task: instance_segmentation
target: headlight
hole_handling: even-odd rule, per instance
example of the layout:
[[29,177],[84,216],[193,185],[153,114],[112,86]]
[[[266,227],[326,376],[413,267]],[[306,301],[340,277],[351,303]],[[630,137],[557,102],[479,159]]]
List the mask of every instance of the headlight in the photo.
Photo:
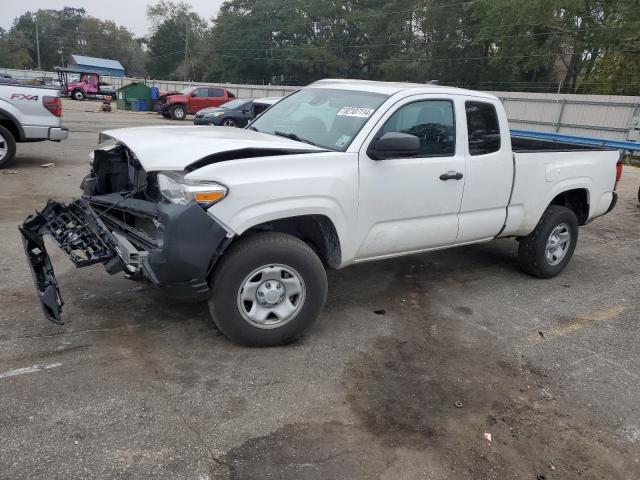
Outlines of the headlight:
[[228,190],[225,186],[212,182],[193,181],[188,180],[177,174],[170,172],[162,172],[157,175],[158,185],[160,191],[163,197],[170,202],[176,204],[187,204],[193,201],[206,208],[211,206],[226,197]]
[[211,112],[213,113],[209,113],[205,114],[205,117],[218,117],[223,116],[225,112]]

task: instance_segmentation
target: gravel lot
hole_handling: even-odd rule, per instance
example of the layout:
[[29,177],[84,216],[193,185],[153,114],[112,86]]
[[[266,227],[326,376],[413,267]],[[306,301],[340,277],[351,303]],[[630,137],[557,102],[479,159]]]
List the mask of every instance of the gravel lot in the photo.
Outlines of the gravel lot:
[[[363,265],[330,273],[330,296],[326,310],[310,333],[294,346],[264,350],[236,347],[210,325],[205,305],[176,305],[151,287],[107,275],[100,266],[77,270],[55,247],[50,249],[64,299],[66,324],[60,328],[42,318],[16,226],[49,197],[66,200],[79,193],[78,184],[88,170],[87,156],[102,129],[139,125],[174,123],[155,115],[98,112],[100,102],[65,102],[65,123],[72,133],[65,143],[20,144],[17,160],[0,175],[0,479],[64,478],[281,479],[640,479],[640,328],[640,215],[636,195],[640,181],[640,169],[625,166],[618,207],[613,213],[584,228],[573,261],[560,277],[545,281],[522,275],[516,264],[516,241],[503,241]],[[56,167],[40,168],[51,161]]]

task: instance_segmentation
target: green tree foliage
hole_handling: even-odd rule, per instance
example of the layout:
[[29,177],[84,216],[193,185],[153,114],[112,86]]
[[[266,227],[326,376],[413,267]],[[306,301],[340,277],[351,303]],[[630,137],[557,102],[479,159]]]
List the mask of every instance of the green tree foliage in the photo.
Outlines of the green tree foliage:
[[[228,0],[223,5],[202,54],[211,60],[204,76],[210,80],[240,82],[267,82],[303,84],[319,78],[332,76],[419,81],[438,79],[449,84],[487,89],[557,90],[561,82],[564,91],[579,91],[582,84],[595,86],[592,77],[603,78],[598,70],[611,63],[619,50],[638,49],[638,45],[630,46],[630,39],[640,32],[640,7],[635,0],[531,0],[471,0],[456,2],[441,0],[284,0]],[[615,76],[609,75],[607,82],[616,82]]]
[[66,7],[61,10],[40,10],[26,13],[17,18],[9,32],[0,37],[0,41],[6,41],[7,49],[7,58],[3,59],[0,53],[0,60],[3,65],[19,68],[37,68],[36,23],[40,42],[41,67],[48,70],[67,62],[70,54],[79,54],[119,60],[129,74],[143,74],[143,51],[140,44],[131,32],[111,21],[103,21],[87,15],[86,10]]
[[[152,31],[148,43],[148,54],[147,72],[154,78],[179,79],[197,79],[201,78],[200,65],[194,57],[194,52],[203,51],[203,41],[207,26],[206,20],[193,11],[191,6],[185,2],[162,1],[147,8],[147,14],[152,24]],[[187,60],[185,63],[185,43],[187,47]]]
[[561,91],[570,92],[640,94],[640,3],[636,0],[414,0],[226,0],[211,24],[194,12],[188,2],[160,0],[146,10],[153,27],[148,38],[136,39],[123,27],[88,16],[83,9],[43,10],[18,17],[9,32],[0,32],[0,46],[5,45],[7,53],[0,48],[0,63],[23,68],[35,67],[35,19],[40,32],[42,64],[46,68],[60,63],[59,49],[67,56],[71,52],[120,59],[130,74],[147,74],[153,78],[202,81],[304,85],[320,78],[334,77],[423,82],[438,78],[444,84],[490,90]]

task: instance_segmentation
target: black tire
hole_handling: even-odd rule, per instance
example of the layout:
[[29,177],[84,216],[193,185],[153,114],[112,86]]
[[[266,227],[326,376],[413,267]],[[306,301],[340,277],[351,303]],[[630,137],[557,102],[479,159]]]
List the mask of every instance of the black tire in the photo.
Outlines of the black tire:
[[165,118],[169,119],[171,118],[171,114],[167,112],[161,112],[161,115]]
[[[571,259],[577,244],[579,227],[577,218],[574,212],[567,208],[555,205],[551,205],[547,208],[535,229],[531,234],[520,239],[518,254],[519,263],[523,271],[538,278],[552,278],[559,274],[567,265]],[[561,259],[548,259],[547,254],[547,244],[553,232],[562,225],[566,227],[565,231],[569,233],[569,242]]]
[[16,142],[14,137],[12,133],[7,129],[3,126],[0,125],[0,169],[6,166],[14,159],[16,152]]
[[235,120],[231,118],[226,118],[225,120],[224,118],[221,124],[222,126],[233,127],[237,127],[237,124]]
[[[211,279],[212,296],[209,301],[209,309],[214,322],[221,332],[232,341],[245,346],[258,347],[268,347],[288,344],[294,341],[310,328],[323,309],[327,295],[327,277],[323,264],[314,251],[302,241],[290,235],[278,232],[261,232],[234,242],[224,254],[215,269]],[[253,277],[255,271],[267,266],[274,266],[288,268],[297,273],[302,281],[303,292],[297,312],[280,326],[259,327],[246,318],[243,312],[240,298],[246,281],[252,277],[257,285],[262,279],[259,274]],[[265,280],[261,285],[265,284],[270,280]]]
[[187,114],[187,110],[185,106],[180,104],[176,105],[172,105],[170,108],[170,116],[175,120],[183,120],[185,119]]
[[86,97],[83,91],[78,89],[76,90],[74,90],[71,95],[72,99],[79,101],[81,101],[85,100]]

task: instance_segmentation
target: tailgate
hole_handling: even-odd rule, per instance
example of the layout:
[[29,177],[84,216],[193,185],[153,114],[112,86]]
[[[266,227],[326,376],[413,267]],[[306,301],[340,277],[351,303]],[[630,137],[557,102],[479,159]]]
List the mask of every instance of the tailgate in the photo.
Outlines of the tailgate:
[[98,263],[105,263],[117,257],[115,247],[117,243],[99,217],[84,199],[79,199],[67,204],[62,204],[50,199],[43,210],[27,218],[23,224],[19,227],[28,261],[41,304],[46,317],[54,323],[62,324],[61,317],[63,302],[59,290],[52,265],[44,243],[44,235],[50,235],[78,268]]

